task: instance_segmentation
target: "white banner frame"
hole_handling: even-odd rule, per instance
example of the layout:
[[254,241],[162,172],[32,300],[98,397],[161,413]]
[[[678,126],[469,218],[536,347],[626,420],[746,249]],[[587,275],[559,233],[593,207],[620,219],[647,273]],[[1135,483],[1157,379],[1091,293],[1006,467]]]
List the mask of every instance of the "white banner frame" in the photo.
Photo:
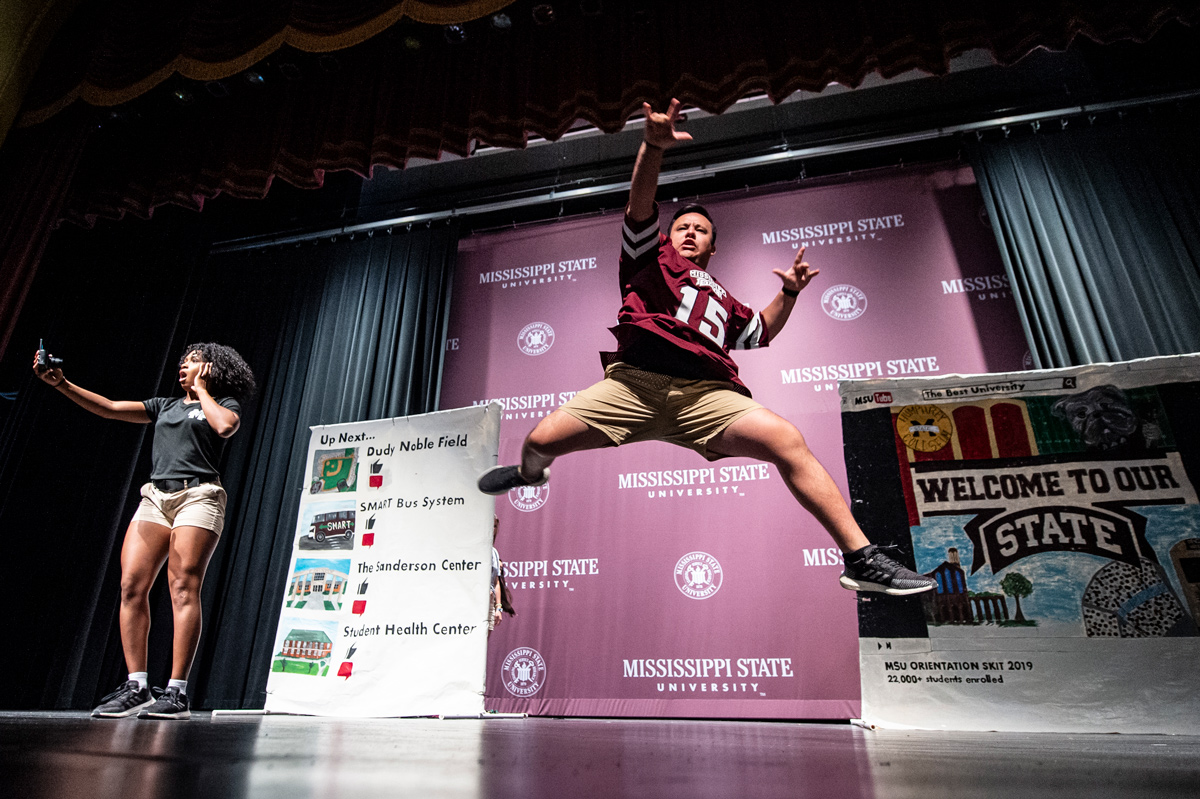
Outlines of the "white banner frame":
[[476,490],[477,475],[497,462],[501,408],[496,404],[406,417],[313,427],[306,459],[305,480],[286,583],[281,587],[281,611],[267,685],[265,712],[354,717],[475,716],[483,712],[494,500]]
[[[913,471],[924,478],[911,497],[919,522],[911,536],[918,570],[929,574],[937,559],[922,558],[934,541],[956,545],[936,573],[956,571],[968,578],[968,585],[946,590],[947,595],[983,583],[986,591],[972,595],[999,608],[1000,596],[991,587],[1010,564],[1029,572],[1035,559],[1048,555],[1079,559],[1093,555],[1088,549],[1028,549],[1027,543],[1057,542],[1052,533],[996,542],[982,533],[972,540],[972,520],[1016,509],[1061,506],[1070,511],[1119,506],[1148,518],[1146,538],[1124,544],[1147,563],[1139,548],[1153,544],[1159,564],[1154,569],[1125,567],[1116,553],[1108,555],[1124,581],[1130,573],[1153,584],[1118,607],[1122,614],[1155,597],[1184,616],[1175,626],[1188,629],[1159,636],[1085,632],[1083,621],[1059,621],[1060,612],[1047,609],[1037,622],[997,615],[931,622],[925,637],[860,636],[862,721],[866,727],[976,731],[1165,733],[1194,735],[1200,732],[1200,704],[1190,678],[1200,653],[1194,582],[1186,582],[1167,552],[1171,540],[1195,550],[1200,543],[1196,492],[1177,449],[1147,443],[1144,455],[1115,448],[1031,454],[1023,459],[928,461]],[[898,409],[893,425],[901,425],[909,408],[921,411],[912,430],[949,439],[954,422],[943,407],[1079,395],[1100,390],[1126,391],[1200,381],[1200,353],[1041,371],[840,382],[843,416],[885,408]],[[1100,581],[1103,560],[1097,558],[1072,570],[1041,568],[1042,592],[1078,585],[1094,570],[1098,589],[1110,585]],[[992,487],[1040,472],[1047,499],[1010,499]],[[1158,482],[1121,484],[1121,474],[1152,474]],[[1058,475],[1078,475],[1085,469],[1090,482],[1058,481]],[[1128,555],[1114,540],[1103,539],[1106,551]],[[1158,430],[1139,426],[1139,434],[1149,443]],[[937,492],[945,478],[951,487],[944,497]]]

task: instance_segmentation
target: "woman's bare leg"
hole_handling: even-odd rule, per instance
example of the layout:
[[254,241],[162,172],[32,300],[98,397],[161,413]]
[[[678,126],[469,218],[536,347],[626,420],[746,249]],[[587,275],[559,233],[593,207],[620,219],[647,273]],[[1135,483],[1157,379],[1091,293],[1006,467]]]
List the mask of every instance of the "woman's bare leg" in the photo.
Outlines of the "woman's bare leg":
[[121,575],[119,620],[122,644],[127,667],[130,673],[147,671],[148,634],[151,622],[148,594],[168,554],[171,536],[170,528],[152,522],[133,520],[128,527],[121,553]]
[[174,621],[172,679],[186,680],[198,646],[202,623],[200,590],[208,563],[220,537],[211,530],[193,526],[180,526],[171,530],[168,574]]

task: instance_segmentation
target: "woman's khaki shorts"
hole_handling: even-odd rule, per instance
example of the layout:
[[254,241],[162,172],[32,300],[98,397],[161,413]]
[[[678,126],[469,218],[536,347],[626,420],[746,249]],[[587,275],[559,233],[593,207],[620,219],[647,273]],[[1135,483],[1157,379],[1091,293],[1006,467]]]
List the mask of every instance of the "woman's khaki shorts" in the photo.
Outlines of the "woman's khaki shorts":
[[578,393],[558,409],[605,433],[617,445],[658,439],[694,450],[711,461],[725,456],[707,452],[710,440],[739,418],[764,406],[732,389],[733,383],[715,380],[689,380],[640,370],[619,362],[608,365],[605,371],[605,379]]
[[171,529],[181,526],[194,526],[209,530],[218,535],[222,532],[227,495],[220,483],[207,483],[172,493],[162,492],[148,482],[142,486],[140,491],[142,498],[132,520],[151,522]]

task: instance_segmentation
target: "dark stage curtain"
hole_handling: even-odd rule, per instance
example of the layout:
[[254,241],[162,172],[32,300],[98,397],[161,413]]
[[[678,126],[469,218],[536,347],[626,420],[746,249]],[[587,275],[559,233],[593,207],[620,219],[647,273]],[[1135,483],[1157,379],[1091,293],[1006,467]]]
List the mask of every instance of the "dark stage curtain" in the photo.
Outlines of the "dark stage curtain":
[[1063,129],[1056,123],[1035,134],[1026,128],[1009,136],[968,142],[968,148],[1038,369],[1200,351],[1200,160],[1195,145],[1200,123],[1194,114],[1161,109],[1110,123],[1075,120]]
[[92,127],[86,123],[86,115],[77,110],[63,115],[37,129],[17,131],[9,137],[8,144],[0,153],[0,301],[0,358],[5,353],[8,340],[52,231],[60,219],[67,193]]
[[[309,426],[426,412],[436,408],[457,231],[446,225],[295,248],[202,257],[206,249],[197,221],[165,225],[158,220],[131,230],[63,233],[51,247],[22,317],[4,374],[27,371],[36,335],[65,357],[71,381],[114,398],[133,399],[177,392],[175,363],[184,345],[196,340],[218,340],[236,347],[254,368],[260,387],[227,451],[223,480],[229,493],[227,525],[210,566],[203,590],[205,629],[193,672],[192,699],[200,707],[261,707],[304,473]],[[94,418],[29,376],[6,411],[0,452],[0,529],[13,531],[7,545],[12,565],[5,630],[12,647],[0,666],[0,708],[87,708],[125,676],[117,623],[120,542],[149,467],[150,428]],[[163,578],[152,593],[151,678],[163,685],[169,672],[170,608]]]

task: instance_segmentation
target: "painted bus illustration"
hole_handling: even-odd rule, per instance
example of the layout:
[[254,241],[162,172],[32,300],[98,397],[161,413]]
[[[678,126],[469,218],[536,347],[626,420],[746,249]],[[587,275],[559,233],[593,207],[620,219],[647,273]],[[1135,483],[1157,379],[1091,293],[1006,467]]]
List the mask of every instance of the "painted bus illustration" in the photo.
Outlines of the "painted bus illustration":
[[354,536],[355,520],[355,510],[344,510],[331,512],[315,514],[310,525],[309,533],[319,544],[331,539],[341,539],[347,542],[351,542]]

